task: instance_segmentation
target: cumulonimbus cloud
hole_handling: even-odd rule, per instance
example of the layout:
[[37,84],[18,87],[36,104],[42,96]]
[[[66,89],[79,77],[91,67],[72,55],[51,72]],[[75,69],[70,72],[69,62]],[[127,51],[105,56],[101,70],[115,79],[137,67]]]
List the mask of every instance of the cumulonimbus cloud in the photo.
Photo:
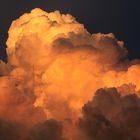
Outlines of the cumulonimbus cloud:
[[[85,28],[83,24],[78,23],[74,17],[69,14],[64,15],[57,11],[48,13],[40,9],[35,9],[30,12],[25,14],[13,22],[9,30],[9,36],[7,42],[7,47],[8,63],[0,62],[0,117],[3,123],[13,128],[13,122],[17,127],[21,127],[21,139],[45,139],[45,137],[50,140],[56,139],[58,136],[58,140],[63,139],[69,140],[73,139],[76,140],[78,139],[85,140],[94,138],[99,140],[103,138],[113,140],[118,138],[126,140],[127,138],[125,134],[130,134],[130,137],[135,138],[140,138],[137,132],[139,128],[138,118],[135,118],[139,112],[139,107],[136,103],[136,100],[139,105],[140,88],[140,81],[137,79],[140,72],[140,68],[139,61],[128,61],[127,56],[128,52],[124,45],[123,41],[118,41],[112,33],[106,34],[96,33],[98,34],[90,34]],[[123,124],[128,126],[130,121],[134,128],[130,127],[131,133],[124,126],[124,130],[118,126]],[[136,116],[131,116],[131,111],[136,113]],[[124,116],[122,106],[126,112],[126,116]],[[12,128],[3,128],[7,131]],[[93,98],[93,101],[87,103],[87,102]],[[53,130],[49,130],[48,127],[53,128]],[[105,89],[97,90],[104,87]],[[16,135],[12,131],[11,134]],[[99,91],[103,94],[98,94]],[[116,116],[111,116],[112,113]],[[109,87],[115,87],[112,89]],[[131,121],[135,119],[137,121]]]

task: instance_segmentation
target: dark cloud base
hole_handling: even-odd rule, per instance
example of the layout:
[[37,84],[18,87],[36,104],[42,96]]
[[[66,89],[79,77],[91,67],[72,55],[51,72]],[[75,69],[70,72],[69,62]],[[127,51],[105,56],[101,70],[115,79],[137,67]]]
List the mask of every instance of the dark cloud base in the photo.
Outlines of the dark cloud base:
[[[76,127],[85,135],[86,139],[87,140],[139,140],[140,138],[139,129],[140,131],[140,99],[135,95],[137,94],[133,94],[122,96],[118,92],[116,88],[104,88],[106,89],[101,89],[97,90],[93,99],[83,106],[82,111],[83,116],[80,118],[76,124]],[[63,136],[63,124],[55,120],[48,120],[43,123],[36,124],[36,125],[29,129],[28,129],[22,125],[15,122],[6,121],[1,119],[0,122],[0,140],[55,140],[66,140]]]

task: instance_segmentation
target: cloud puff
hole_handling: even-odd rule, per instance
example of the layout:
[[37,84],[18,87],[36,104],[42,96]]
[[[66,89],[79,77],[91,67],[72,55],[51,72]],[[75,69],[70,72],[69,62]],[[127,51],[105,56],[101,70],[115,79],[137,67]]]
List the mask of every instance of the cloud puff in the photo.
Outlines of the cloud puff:
[[26,139],[27,140],[41,140],[39,139],[44,140],[48,139],[51,140],[64,140],[63,136],[62,135],[62,127],[61,123],[58,122],[54,120],[49,120],[41,124],[37,124],[32,130],[31,129]]
[[107,89],[100,89],[96,91],[95,96],[92,100],[85,104],[82,110],[83,114],[83,116],[79,121],[79,128],[86,134],[87,138],[87,140],[95,139],[100,140],[104,139],[105,140],[118,140],[116,139],[123,140],[128,140],[128,139],[132,140],[136,139],[137,140],[140,138],[139,132],[140,128],[140,117],[139,119],[140,111],[140,99],[134,94],[123,96],[121,96],[118,92],[116,88],[111,88]]

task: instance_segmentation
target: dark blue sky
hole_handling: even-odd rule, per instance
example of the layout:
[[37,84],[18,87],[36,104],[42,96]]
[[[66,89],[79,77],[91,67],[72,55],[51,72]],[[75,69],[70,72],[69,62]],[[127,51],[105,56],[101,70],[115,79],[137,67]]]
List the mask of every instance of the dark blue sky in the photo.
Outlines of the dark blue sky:
[[90,33],[95,33],[99,32],[104,33],[109,33],[111,32],[115,34],[118,39],[125,41],[125,46],[128,48],[129,52],[129,58],[140,58],[140,4],[140,0],[1,0],[0,3],[0,57],[1,59],[6,60],[6,55],[5,50],[6,46],[5,44],[7,37],[7,32],[12,20],[17,18],[24,13],[27,12],[36,7],[41,8],[48,11],[60,10],[63,13],[69,13],[73,15],[79,22],[83,23]]

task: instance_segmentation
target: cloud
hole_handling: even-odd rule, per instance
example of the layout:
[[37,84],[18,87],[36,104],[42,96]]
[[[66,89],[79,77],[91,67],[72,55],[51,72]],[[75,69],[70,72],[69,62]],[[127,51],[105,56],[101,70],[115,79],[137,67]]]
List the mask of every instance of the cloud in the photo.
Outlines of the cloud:
[[0,61],[0,76],[2,76],[7,75],[10,71],[11,70],[10,65],[6,64],[1,60]]
[[21,140],[21,134],[22,136],[21,132],[21,128],[22,128],[18,123],[5,121],[4,120],[0,120],[0,139],[3,140],[10,140],[8,139],[13,140],[18,140],[16,139]]
[[30,129],[28,128],[27,130],[26,126],[20,124],[12,121],[6,121],[1,119],[0,122],[0,139],[3,140],[21,140],[47,140],[45,139],[54,140],[65,140],[62,135],[62,127],[61,123],[54,120],[48,120],[42,123],[39,123],[35,125],[31,128]]
[[62,127],[61,123],[58,122],[54,120],[49,120],[41,124],[37,124],[32,130],[31,129],[26,139],[27,140],[41,140],[39,139],[44,140],[48,139],[51,140],[64,140],[63,136],[62,135]]
[[79,124],[78,122],[79,127],[87,137],[87,140],[95,139],[100,140],[104,139],[105,140],[113,140],[117,139],[122,140],[128,140],[128,139],[132,140],[136,139],[137,140],[140,138],[140,136],[138,132],[140,128],[140,117],[139,119],[140,111],[140,99],[134,94],[123,96],[121,96],[118,92],[116,88],[107,88],[103,89],[100,89],[96,91],[95,96],[92,100],[85,104],[82,110],[83,114],[83,117],[79,119]]
[[[0,118],[8,121],[12,121],[19,122],[22,124],[26,124],[27,126],[31,126],[35,124],[44,120],[45,118],[45,116],[41,108],[35,108],[33,104],[34,100],[33,94],[32,96],[29,89],[27,92],[27,88],[25,91],[25,88],[21,87],[20,82],[18,82],[12,77],[4,76],[0,78],[0,114]],[[21,82],[23,82],[22,80]]]
[[[89,138],[102,139],[112,139],[125,138],[125,132],[130,134],[130,138],[138,137],[137,132],[139,128],[134,124],[136,132],[132,134],[126,128],[122,129],[119,125],[125,124],[133,118],[129,113],[139,109],[136,103],[139,103],[140,89],[140,83],[137,79],[140,72],[139,60],[129,61],[127,57],[128,52],[123,41],[118,41],[112,33],[106,34],[96,33],[98,34],[92,34],[87,31],[83,24],[77,22],[75,18],[69,14],[62,14],[58,11],[48,13],[38,8],[35,8],[30,13],[26,13],[14,21],[13,22],[8,32],[7,47],[8,63],[6,64],[0,60],[0,118],[9,124],[14,123],[21,125],[26,133],[22,135],[22,139],[27,137],[30,139],[43,139],[47,137],[49,139],[63,139],[63,138],[76,140],[78,139],[85,140],[83,134],[89,134]],[[117,120],[123,118],[124,113],[122,108],[126,109],[126,114],[131,117],[122,121]],[[83,106],[83,118],[81,118],[80,129],[75,125],[82,115],[81,110]],[[101,129],[100,134],[96,134],[94,133]],[[86,104],[92,98],[94,100]],[[127,107],[133,107],[128,110]],[[111,87],[115,87],[112,89],[108,89]],[[137,118],[133,119],[137,122]],[[84,133],[80,132],[84,129]]]

